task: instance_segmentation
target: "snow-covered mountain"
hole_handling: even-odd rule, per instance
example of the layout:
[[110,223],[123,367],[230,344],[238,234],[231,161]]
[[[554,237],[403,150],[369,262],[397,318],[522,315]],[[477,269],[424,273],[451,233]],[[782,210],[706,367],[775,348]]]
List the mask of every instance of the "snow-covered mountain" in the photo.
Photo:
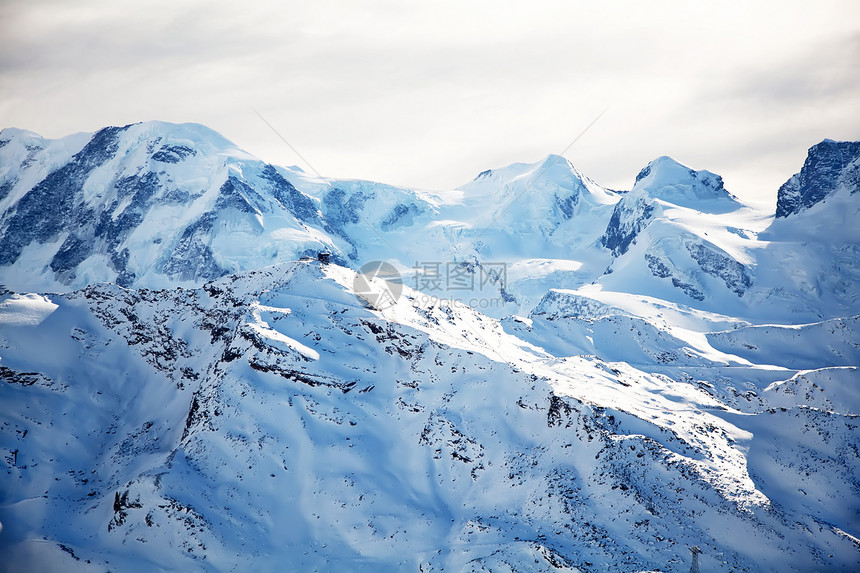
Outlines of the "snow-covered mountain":
[[[643,168],[629,192],[605,190],[558,156],[486,171],[459,189],[431,193],[365,181],[325,179],[258,161],[206,127],[150,122],[49,141],[19,129],[0,132],[0,442],[5,470],[0,497],[0,570],[89,571],[361,570],[374,571],[687,571],[696,545],[702,571],[853,571],[860,567],[860,305],[858,144],[823,141],[779,192],[776,216],[748,207],[726,190],[720,176],[661,157]],[[384,305],[361,290],[387,283],[355,272],[372,260],[388,260],[404,277]]]
[[667,157],[662,157],[648,164],[638,175],[633,189],[616,205],[605,231],[600,240],[602,246],[612,251],[616,258],[599,282],[612,290],[629,291],[624,285],[636,283],[639,292],[671,300],[683,297],[703,303],[710,308],[722,304],[727,297],[742,297],[753,283],[748,268],[749,259],[744,253],[745,234],[724,223],[734,215],[741,215],[744,207],[724,187],[721,177],[707,171],[692,170]]
[[654,220],[660,219],[665,213],[666,208],[685,208],[698,213],[713,213],[720,214],[736,210],[740,207],[735,198],[724,189],[722,178],[708,171],[695,171],[680,164],[668,157],[664,156],[651,162],[638,174],[632,191],[624,196],[615,207],[605,232],[601,238],[601,244],[618,256],[626,253],[641,231]]
[[194,285],[242,269],[254,268],[333,247],[316,202],[295,189],[279,170],[246,154],[218,134],[200,125],[151,122],[118,128],[105,128],[88,139],[77,135],[53,143],[28,132],[5,130],[0,134],[0,230],[0,281],[12,288],[38,288],[42,290],[67,290],[106,280],[124,286]]
[[[539,162],[488,170],[457,190],[432,193],[357,180],[324,180],[295,168],[279,168],[255,159],[202,125],[150,122],[49,141],[29,132],[7,129],[0,136],[0,283],[16,290],[66,291],[104,280],[130,287],[196,286],[226,274],[331,251],[336,261],[356,269],[368,261],[391,260],[411,286],[427,286],[426,268],[461,264],[475,276],[503,263],[505,281],[490,281],[480,300],[494,299],[482,309],[495,317],[528,313],[550,288],[581,288],[594,282],[612,291],[632,292],[740,316],[755,311],[758,318],[777,318],[789,310],[810,320],[847,314],[854,302],[846,285],[845,293],[818,309],[818,299],[834,290],[815,286],[831,280],[830,260],[851,277],[857,272],[854,225],[820,234],[817,227],[830,226],[856,211],[858,145],[826,141],[812,148],[804,169],[782,187],[776,213],[787,213],[794,197],[805,197],[791,217],[772,217],[745,206],[726,190],[720,177],[707,171],[696,171],[663,156],[642,169],[629,193],[604,189],[577,171],[566,159],[551,155]],[[786,259],[810,259],[799,266],[815,276],[776,277]],[[433,296],[471,301],[473,292],[459,292],[445,281]],[[819,253],[795,252],[813,241],[821,246]],[[810,222],[794,225],[795,216]]]

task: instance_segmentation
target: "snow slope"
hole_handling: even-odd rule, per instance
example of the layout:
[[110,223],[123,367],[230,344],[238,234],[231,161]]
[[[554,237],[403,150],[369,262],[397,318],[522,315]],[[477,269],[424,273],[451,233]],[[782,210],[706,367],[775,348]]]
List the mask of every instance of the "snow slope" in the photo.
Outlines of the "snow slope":
[[[803,407],[745,413],[727,407],[702,388],[594,357],[558,358],[505,332],[498,322],[460,305],[419,305],[411,288],[397,305],[380,312],[367,308],[349,291],[355,273],[342,267],[297,263],[232,276],[194,290],[132,291],[105,284],[51,299],[56,308],[38,324],[2,325],[3,433],[8,485],[0,505],[7,567],[73,570],[332,570],[660,570],[686,568],[689,544],[707,547],[700,564],[713,570],[850,570],[856,562],[856,504],[857,442],[857,416]],[[801,451],[787,446],[798,426],[804,427]],[[46,340],[56,351],[46,358],[35,341]]]

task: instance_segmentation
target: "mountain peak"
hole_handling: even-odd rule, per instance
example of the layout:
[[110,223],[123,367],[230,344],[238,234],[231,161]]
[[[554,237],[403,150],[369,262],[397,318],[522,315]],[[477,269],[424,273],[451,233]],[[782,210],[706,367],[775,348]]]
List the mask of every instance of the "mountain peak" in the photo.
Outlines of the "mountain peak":
[[553,170],[556,175],[567,176],[571,174],[582,180],[582,176],[566,158],[555,154],[549,154],[539,161],[532,163],[516,162],[503,167],[485,170],[478,174],[475,179],[461,188],[469,187],[475,183],[490,179],[497,182],[511,181],[523,178],[527,178],[531,180],[539,178],[549,170]]
[[[487,220],[521,235],[538,236],[549,236],[563,223],[572,219],[579,213],[613,206],[618,200],[617,194],[604,189],[583,175],[563,156],[551,154],[533,163],[514,163],[507,166],[482,172],[476,179],[458,189],[463,192],[464,205],[474,210],[474,225],[485,225]],[[516,209],[509,208],[516,204]]]
[[[2,147],[4,168],[0,174],[0,199],[7,208],[0,214],[0,278],[14,288],[38,280],[43,290],[71,290],[94,282],[111,281],[123,286],[161,286],[174,283],[195,284],[234,271],[294,259],[305,253],[335,249],[323,231],[314,200],[300,192],[273,167],[237,149],[234,144],[206,126],[152,121],[102,129],[60,154],[53,147],[63,148],[62,140],[32,140],[39,145],[29,143],[27,132],[15,132],[17,143]],[[26,250],[40,249],[37,277],[29,277]],[[51,166],[51,170],[29,172],[31,164]]]
[[29,139],[43,139],[42,137],[34,132],[28,130],[12,127],[8,127],[0,129],[0,142],[7,142],[14,139],[23,137]]
[[739,206],[734,196],[724,189],[721,177],[708,171],[696,171],[667,156],[661,156],[649,162],[638,174],[632,191],[621,198],[616,205],[605,231],[600,240],[601,244],[612,251],[615,256],[624,255],[637,237],[652,221],[662,213],[662,204],[684,207],[700,213],[723,213],[736,210]]
[[542,190],[556,192],[583,192],[594,197],[596,203],[604,204],[617,202],[616,194],[605,190],[585,176],[565,157],[555,154],[549,154],[539,161],[531,163],[513,163],[501,168],[490,169],[482,172],[472,181],[458,188],[472,196],[496,195],[500,192],[510,193],[512,189],[527,187],[531,190],[538,191]]
[[571,162],[566,158],[560,155],[554,154],[549,154],[539,163],[544,167],[551,167],[557,165],[565,166],[571,169],[575,169]]
[[150,144],[155,145],[159,143],[166,145],[180,145],[191,148],[204,153],[227,153],[232,156],[248,159],[253,157],[240,149],[231,141],[216,131],[204,125],[196,123],[175,123],[152,120],[127,125],[123,128],[132,145],[138,142],[146,141]]
[[703,202],[711,202],[715,201],[736,203],[736,198],[724,188],[722,177],[706,170],[695,170],[667,156],[661,156],[649,162],[637,175],[633,190],[650,197],[680,206],[703,210]]

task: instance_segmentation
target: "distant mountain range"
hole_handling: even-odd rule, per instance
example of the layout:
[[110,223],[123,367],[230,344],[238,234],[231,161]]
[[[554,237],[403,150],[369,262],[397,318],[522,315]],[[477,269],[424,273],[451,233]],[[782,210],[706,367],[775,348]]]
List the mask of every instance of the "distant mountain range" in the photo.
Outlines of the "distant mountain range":
[[[860,567],[860,296],[860,143],[825,141],[813,146],[801,170],[780,188],[774,212],[762,213],[731,194],[720,176],[660,156],[642,169],[627,192],[602,188],[559,156],[487,170],[458,189],[430,192],[364,181],[327,179],[257,160],[205,126],[148,122],[50,140],[17,128],[0,131],[0,444],[6,485],[0,493],[0,545],[6,570],[407,570],[686,571],[697,545],[701,570],[853,571]],[[368,276],[379,260],[390,264],[400,276]],[[362,288],[382,288],[390,299],[369,299]]]
[[[780,188],[775,220],[748,207],[726,190],[719,175],[693,170],[663,156],[641,170],[630,192],[603,190],[560,156],[485,172],[456,191],[434,194],[361,181],[320,180],[295,169],[278,168],[253,158],[204,126],[148,122],[50,141],[28,132],[6,129],[0,135],[0,281],[8,287],[63,292],[106,281],[129,287],[195,286],[229,274],[330,251],[337,262],[355,268],[370,260],[390,260],[410,277],[416,262],[502,262],[525,277],[509,276],[506,301],[496,316],[528,311],[548,289],[598,284],[612,290],[645,294],[703,308],[778,317],[787,311],[813,319],[839,316],[856,307],[855,289],[832,284],[834,269],[849,283],[860,276],[850,245],[857,245],[856,225],[840,225],[857,213],[856,191],[860,185],[860,144],[825,141],[811,148],[803,169]],[[829,231],[808,246],[808,228],[824,224]],[[802,270],[784,268],[786,256],[799,262]]]

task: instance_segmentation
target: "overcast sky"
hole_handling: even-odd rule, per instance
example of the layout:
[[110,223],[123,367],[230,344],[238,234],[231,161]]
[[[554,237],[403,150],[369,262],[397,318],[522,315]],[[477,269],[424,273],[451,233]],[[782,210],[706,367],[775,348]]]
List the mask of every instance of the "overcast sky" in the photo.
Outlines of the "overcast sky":
[[530,162],[561,151],[605,109],[606,113],[564,154],[583,172],[604,186],[627,189],[642,166],[659,155],[669,155],[692,167],[722,174],[729,190],[748,200],[773,200],[778,186],[801,166],[808,147],[824,138],[860,140],[860,2],[849,0],[728,2],[652,1],[558,1],[500,2],[460,0],[271,2],[32,0],[0,3],[0,126],[22,127],[51,138],[149,119],[207,124],[251,153],[281,166],[303,163],[253,111],[258,110],[322,175],[354,177],[428,189],[450,188],[466,183],[480,171],[518,161]]

